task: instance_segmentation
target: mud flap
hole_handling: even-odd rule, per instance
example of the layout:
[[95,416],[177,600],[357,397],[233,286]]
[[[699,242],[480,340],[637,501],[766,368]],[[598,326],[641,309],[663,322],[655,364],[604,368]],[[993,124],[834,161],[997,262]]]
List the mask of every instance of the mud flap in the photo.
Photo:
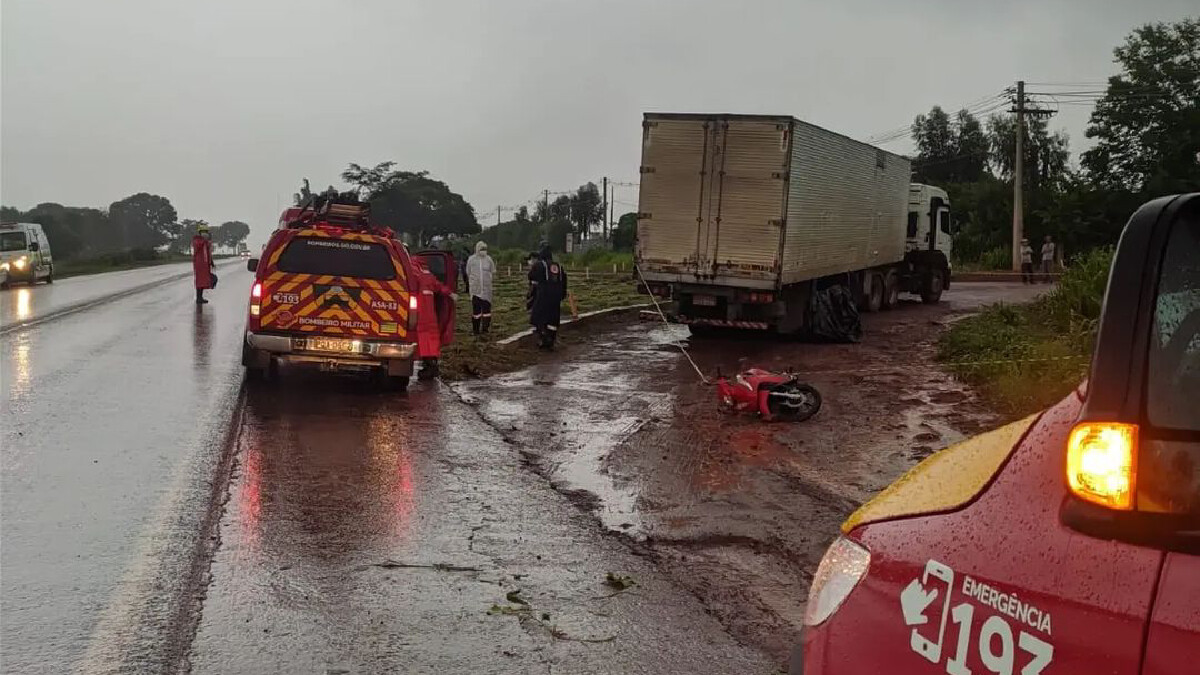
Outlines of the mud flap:
[[397,377],[411,377],[414,369],[412,359],[394,359],[387,362],[386,372],[388,376]]

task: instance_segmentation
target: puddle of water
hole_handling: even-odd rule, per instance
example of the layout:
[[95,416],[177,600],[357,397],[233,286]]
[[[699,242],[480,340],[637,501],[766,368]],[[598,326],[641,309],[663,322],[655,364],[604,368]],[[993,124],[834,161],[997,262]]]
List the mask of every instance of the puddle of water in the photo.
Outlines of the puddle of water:
[[640,490],[637,484],[618,485],[605,468],[605,461],[610,451],[640,428],[644,422],[639,416],[621,415],[607,419],[591,418],[581,424],[575,424],[559,435],[559,453],[552,460],[555,464],[553,479],[565,483],[570,490],[582,490],[595,497],[594,510],[605,528],[637,536],[644,535],[644,525],[636,506]]
[[636,481],[615,481],[605,466],[610,453],[650,419],[670,406],[670,394],[638,391],[636,375],[621,373],[612,361],[586,361],[569,363],[546,362],[512,374],[456,386],[465,399],[478,405],[483,418],[503,432],[516,434],[516,440],[536,455],[537,466],[559,491],[592,510],[607,529],[642,537],[645,529],[636,505],[642,488]]

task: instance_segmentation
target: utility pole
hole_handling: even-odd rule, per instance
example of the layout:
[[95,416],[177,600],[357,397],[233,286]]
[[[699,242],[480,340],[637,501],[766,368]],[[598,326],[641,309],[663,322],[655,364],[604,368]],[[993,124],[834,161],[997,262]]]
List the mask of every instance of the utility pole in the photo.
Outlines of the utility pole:
[[549,224],[550,220],[549,203],[549,190],[544,188],[544,201],[543,222],[542,226],[543,232],[543,239],[548,241],[549,237]]
[[1012,270],[1018,273],[1021,269],[1021,257],[1020,246],[1023,235],[1023,199],[1024,147],[1025,81],[1018,81],[1017,86],[1014,112],[1016,116],[1015,135],[1014,181],[1013,190],[1012,242]]
[[609,237],[607,214],[608,212],[608,180],[606,176],[603,179],[603,197],[601,214],[603,226],[603,236],[606,242]]
[[499,204],[496,211],[497,213],[497,221],[496,223],[498,227],[501,223],[501,207]]

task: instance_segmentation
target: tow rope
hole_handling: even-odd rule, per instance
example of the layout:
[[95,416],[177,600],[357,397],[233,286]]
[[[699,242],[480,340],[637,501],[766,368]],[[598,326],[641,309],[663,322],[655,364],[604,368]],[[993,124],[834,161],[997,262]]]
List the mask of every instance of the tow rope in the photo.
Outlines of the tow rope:
[[[651,290],[643,275],[639,265],[635,264],[634,266],[642,285],[647,291],[656,311],[664,323],[669,326],[671,323],[665,315],[654,294]],[[677,340],[673,344],[677,347],[686,358],[703,384],[708,385],[714,384],[710,379],[706,377],[681,341]]]

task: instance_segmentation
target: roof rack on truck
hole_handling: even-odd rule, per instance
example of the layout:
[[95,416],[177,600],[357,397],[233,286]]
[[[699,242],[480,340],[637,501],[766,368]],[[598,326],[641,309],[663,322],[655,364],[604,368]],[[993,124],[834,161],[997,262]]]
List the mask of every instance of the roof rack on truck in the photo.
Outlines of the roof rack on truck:
[[279,229],[304,229],[317,227],[331,229],[365,232],[381,236],[394,237],[394,232],[389,228],[371,223],[370,214],[370,204],[361,200],[356,191],[340,192],[331,186],[326,191],[319,193],[312,193],[306,178],[301,192],[296,194],[296,206],[286,209],[280,218]]

